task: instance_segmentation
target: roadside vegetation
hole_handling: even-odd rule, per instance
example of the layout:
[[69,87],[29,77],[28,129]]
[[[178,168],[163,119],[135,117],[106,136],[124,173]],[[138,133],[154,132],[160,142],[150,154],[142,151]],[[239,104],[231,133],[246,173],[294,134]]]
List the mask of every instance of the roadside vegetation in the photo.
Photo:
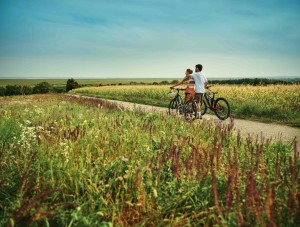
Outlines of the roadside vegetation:
[[242,138],[233,128],[232,122],[228,124],[216,123],[206,120],[195,123],[188,123],[180,119],[156,113],[146,113],[138,111],[125,111],[103,101],[57,95],[31,95],[0,98],[0,225],[17,226],[39,226],[43,225],[62,226],[132,226],[136,225],[209,226],[217,225],[234,226],[298,226],[300,220],[299,181],[299,148],[297,139],[290,144],[267,140],[262,136]]
[[[267,122],[275,122],[300,127],[300,92],[299,85],[295,84],[293,85],[274,85],[262,86],[240,85],[213,85],[211,88],[212,91],[219,92],[219,96],[227,99],[230,104],[233,116],[237,118],[252,119]],[[73,90],[69,93],[75,94],[125,101],[158,106],[167,107],[171,99],[171,98],[168,94],[170,90],[168,86],[152,86],[141,85],[137,86],[114,86],[92,87],[85,87]]]

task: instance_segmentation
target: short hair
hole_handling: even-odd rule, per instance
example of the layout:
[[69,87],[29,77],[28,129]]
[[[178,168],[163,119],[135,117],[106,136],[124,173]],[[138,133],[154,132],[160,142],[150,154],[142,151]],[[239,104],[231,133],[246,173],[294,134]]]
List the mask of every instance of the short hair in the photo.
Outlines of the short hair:
[[198,68],[199,71],[202,71],[203,67],[201,64],[198,64],[194,67]]
[[193,70],[192,70],[188,68],[189,69],[186,69],[187,72],[191,74],[193,73]]

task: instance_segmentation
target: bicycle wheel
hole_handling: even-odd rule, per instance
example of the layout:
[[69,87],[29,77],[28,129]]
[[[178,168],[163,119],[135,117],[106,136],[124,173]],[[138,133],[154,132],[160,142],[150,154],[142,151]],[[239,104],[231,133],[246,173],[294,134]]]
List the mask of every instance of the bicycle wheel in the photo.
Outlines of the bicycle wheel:
[[196,104],[194,100],[190,100],[188,101],[187,101],[184,107],[184,115],[186,120],[192,120],[196,118],[197,114],[197,108]]
[[177,104],[180,106],[178,106],[179,114],[183,114],[183,105],[184,103],[182,97],[181,99],[181,95],[180,97],[179,95],[178,102]]
[[207,111],[207,105],[205,100],[203,100],[201,107],[201,115],[204,115]]
[[177,101],[175,99],[171,100],[171,101],[168,108],[168,114],[170,115],[174,115],[172,116],[177,115],[179,114],[179,110]]
[[219,98],[215,100],[214,106],[215,110],[214,111],[216,115],[219,119],[223,120],[227,119],[230,115],[230,106],[227,100],[223,98]]

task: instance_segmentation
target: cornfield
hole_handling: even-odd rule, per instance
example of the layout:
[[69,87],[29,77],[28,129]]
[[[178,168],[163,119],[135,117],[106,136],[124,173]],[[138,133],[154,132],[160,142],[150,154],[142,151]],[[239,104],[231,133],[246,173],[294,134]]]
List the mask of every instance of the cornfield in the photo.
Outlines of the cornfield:
[[[42,225],[61,226],[206,226],[218,225],[231,226],[285,226],[299,226],[300,217],[299,150],[297,138],[290,144],[265,139],[262,135],[244,138],[234,130],[234,119],[228,125],[205,120],[195,123],[188,123],[183,120],[157,113],[147,113],[139,111],[126,111],[104,101],[55,95],[37,95],[33,96],[0,98],[0,217],[0,225],[17,226],[38,226]],[[167,88],[159,87],[149,93],[165,95]]]
[[[300,89],[299,85],[279,85],[261,86],[239,85],[216,85],[211,88],[212,91],[219,92],[219,96],[226,98],[229,102],[231,106],[233,116],[237,118],[242,118],[251,119],[269,122],[275,122],[287,124],[298,127],[300,127]],[[167,107],[170,101],[170,97],[168,96],[169,86],[150,86],[145,85],[141,86],[118,86],[96,87],[87,87],[81,88],[71,91],[71,93],[75,94],[127,101],[152,105]]]

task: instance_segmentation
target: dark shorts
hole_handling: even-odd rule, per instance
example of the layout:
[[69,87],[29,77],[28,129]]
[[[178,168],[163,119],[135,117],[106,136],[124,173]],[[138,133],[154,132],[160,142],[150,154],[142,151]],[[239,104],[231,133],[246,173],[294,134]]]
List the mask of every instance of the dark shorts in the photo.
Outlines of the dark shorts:
[[195,93],[195,97],[194,97],[196,102],[198,103],[199,101],[202,105],[203,99],[203,97],[204,93]]

